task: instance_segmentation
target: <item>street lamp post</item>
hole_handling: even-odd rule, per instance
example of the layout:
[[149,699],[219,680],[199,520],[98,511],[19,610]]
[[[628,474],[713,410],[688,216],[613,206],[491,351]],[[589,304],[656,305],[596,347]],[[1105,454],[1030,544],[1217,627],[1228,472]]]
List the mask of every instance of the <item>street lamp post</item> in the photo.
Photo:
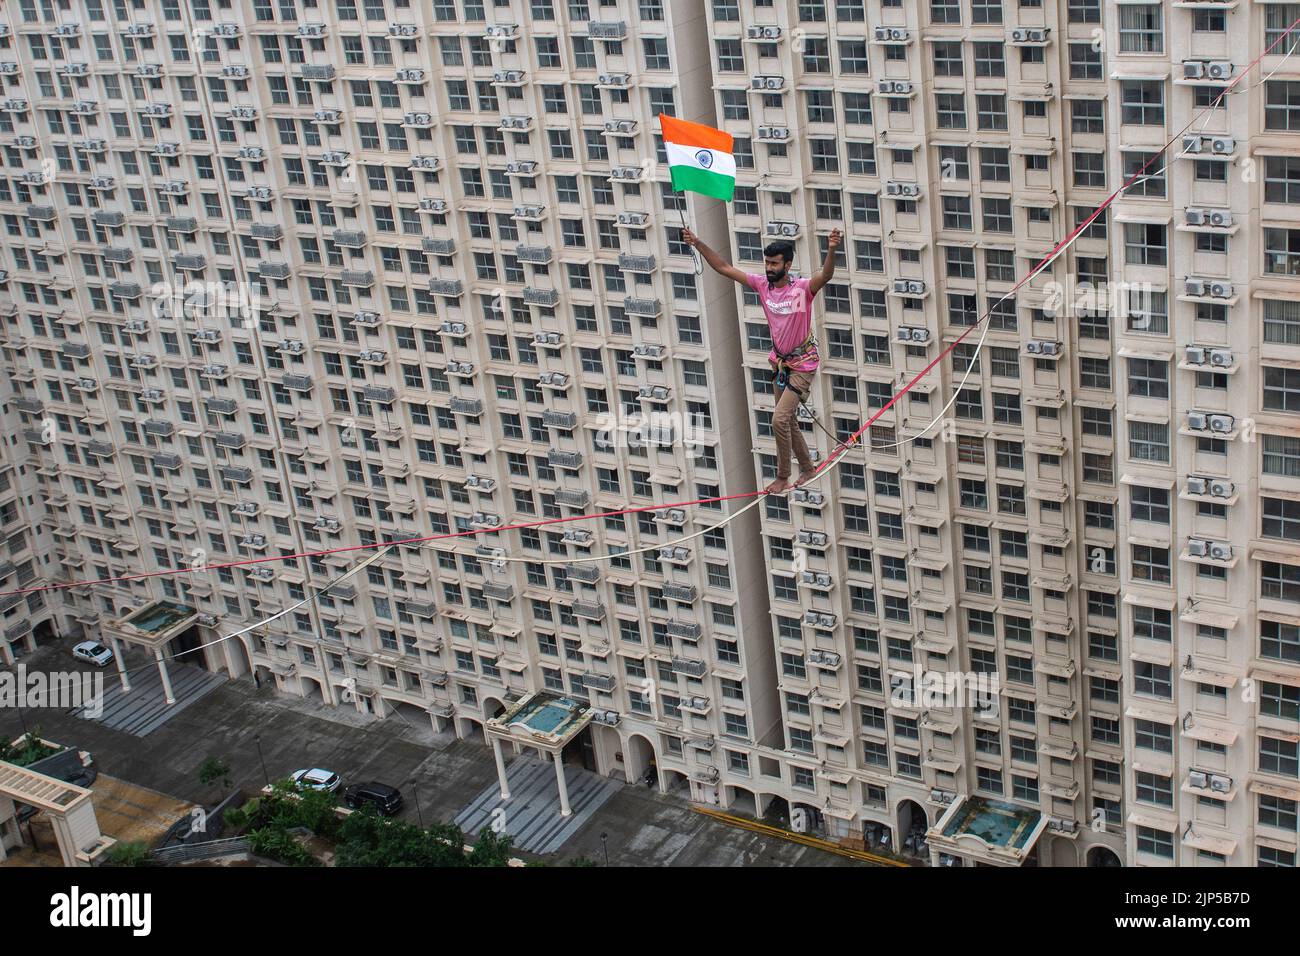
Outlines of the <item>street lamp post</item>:
[[416,781],[413,777],[409,782],[414,795],[417,812],[417,818],[422,829],[424,828],[420,798]]
[[254,739],[258,754],[260,763],[262,768],[266,785],[270,786],[269,774],[266,767],[262,750],[260,743],[260,734],[256,734]]
[[606,831],[602,831],[600,835],[604,852],[605,864],[608,868],[609,864],[608,846],[607,844],[608,834]]

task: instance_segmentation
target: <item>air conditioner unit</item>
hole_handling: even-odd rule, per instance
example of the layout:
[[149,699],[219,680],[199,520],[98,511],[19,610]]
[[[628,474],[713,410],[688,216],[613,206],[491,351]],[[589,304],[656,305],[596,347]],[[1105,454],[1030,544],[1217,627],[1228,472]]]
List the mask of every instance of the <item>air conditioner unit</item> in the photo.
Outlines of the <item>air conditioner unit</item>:
[[1220,774],[1211,774],[1209,778],[1210,788],[1216,792],[1227,793],[1231,788],[1231,778]]
[[1207,64],[1205,62],[1196,60],[1187,60],[1182,63],[1184,79],[1197,79],[1205,76]]
[[1206,76],[1210,79],[1221,80],[1230,78],[1234,71],[1234,64],[1228,61],[1212,61],[1206,64]]
[[523,72],[514,70],[500,70],[494,72],[493,78],[493,82],[499,84],[513,84],[520,83],[523,78]]
[[1236,144],[1233,137],[1215,137],[1211,139],[1211,148],[1214,153],[1219,154],[1232,154],[1235,150]]
[[1204,279],[1188,278],[1185,281],[1185,293],[1189,296],[1201,297],[1205,295],[1207,290],[1207,283]]
[[780,76],[768,76],[765,81],[765,88],[771,90],[778,90],[783,88],[785,84],[784,78]]
[[1209,785],[1209,775],[1203,771],[1191,770],[1188,775],[1188,784],[1192,787],[1200,789],[1206,789]]
[[1038,354],[1048,356],[1054,356],[1059,353],[1060,343],[1055,341],[1043,340],[1032,340],[1027,343],[1026,350],[1032,354]]
[[1196,135],[1183,137],[1183,153],[1200,153],[1203,148],[1203,144],[1202,137]]
[[1235,489],[1234,483],[1226,479],[1214,479],[1209,481],[1209,492],[1213,497],[1227,498],[1231,498]]
[[1207,493],[1210,483],[1208,479],[1190,475],[1187,479],[1186,490],[1189,495],[1203,495]]
[[422,83],[425,77],[425,70],[417,68],[404,68],[396,71],[395,80],[399,82]]
[[642,226],[646,223],[646,214],[637,212],[619,212],[617,215],[617,221],[619,225]]
[[1207,414],[1200,412],[1192,411],[1187,414],[1187,424],[1190,429],[1201,431],[1208,429]]
[[243,146],[238,148],[238,158],[256,161],[264,158],[265,154],[265,150],[259,146]]
[[1209,549],[1209,556],[1216,560],[1228,561],[1232,558],[1233,549],[1230,544],[1219,542],[1211,542]]
[[417,112],[405,113],[405,122],[407,125],[420,126],[430,125],[432,122],[432,117],[430,113]]
[[441,199],[421,199],[419,204],[420,210],[440,213],[445,211],[447,207],[446,201]]
[[534,333],[534,343],[543,346],[559,346],[562,340],[561,333],[552,331],[540,331]]
[[257,111],[255,107],[239,106],[231,107],[231,117],[235,119],[244,120],[255,120],[257,117]]
[[1234,416],[1227,414],[1212,414],[1207,416],[1207,423],[1210,431],[1222,433],[1230,433],[1233,429],[1235,425],[1235,420]]
[[1231,227],[1233,220],[1231,213],[1227,210],[1221,210],[1215,209],[1206,211],[1206,221],[1209,226],[1222,228]]
[[1192,556],[1208,556],[1210,544],[1207,540],[1197,538],[1189,538],[1187,546],[1188,554]]
[[1217,281],[1209,283],[1208,291],[1210,296],[1218,298],[1231,298],[1233,293],[1233,287],[1230,283]]
[[910,295],[918,296],[926,294],[926,283],[922,280],[907,280],[906,292]]
[[1188,364],[1198,365],[1202,365],[1206,363],[1206,354],[1207,350],[1203,347],[1191,345],[1186,347],[1185,355],[1185,359]]
[[902,279],[895,279],[892,286],[893,292],[906,294],[908,291],[908,280]]
[[1203,210],[1190,208],[1185,211],[1186,224],[1190,226],[1203,224],[1205,219]]
[[392,37],[413,37],[418,35],[419,31],[419,27],[412,24],[390,24],[389,29],[389,35]]
[[269,201],[272,196],[272,191],[270,187],[262,186],[249,187],[246,194],[247,198],[257,201]]
[[333,109],[322,109],[314,111],[314,119],[318,122],[330,124],[338,123],[341,118],[341,111]]
[[307,24],[300,24],[297,28],[297,34],[303,37],[314,38],[323,37],[326,32],[326,28],[324,24],[312,23]]
[[604,86],[623,87],[628,84],[629,74],[598,74],[598,85]]
[[1208,362],[1213,366],[1223,368],[1227,368],[1233,366],[1233,355],[1231,351],[1223,349],[1210,349],[1208,352]]
[[760,126],[758,129],[758,135],[760,140],[769,140],[784,141],[789,139],[790,132],[788,127],[766,126]]
[[927,328],[916,327],[911,330],[911,340],[914,342],[925,342],[929,340],[930,334]]

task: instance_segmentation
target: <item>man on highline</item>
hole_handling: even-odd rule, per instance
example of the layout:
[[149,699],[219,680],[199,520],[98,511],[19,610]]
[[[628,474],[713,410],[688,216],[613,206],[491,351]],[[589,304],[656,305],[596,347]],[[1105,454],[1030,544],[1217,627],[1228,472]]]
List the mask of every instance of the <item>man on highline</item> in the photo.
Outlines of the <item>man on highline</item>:
[[[777,449],[777,479],[766,488],[767,493],[780,494],[813,478],[816,469],[796,420],[797,404],[807,400],[812,379],[819,366],[819,356],[812,326],[812,299],[834,275],[836,251],[842,239],[840,229],[833,230],[828,240],[826,258],[820,270],[809,278],[791,278],[788,273],[794,257],[794,244],[787,241],[773,241],[764,250],[765,274],[747,274],[729,263],[687,229],[683,229],[683,240],[697,250],[714,271],[755,291],[758,295],[768,322],[773,348],[769,355],[769,362],[773,370],[777,402],[773,420]],[[790,481],[792,447],[801,472],[792,486]]]

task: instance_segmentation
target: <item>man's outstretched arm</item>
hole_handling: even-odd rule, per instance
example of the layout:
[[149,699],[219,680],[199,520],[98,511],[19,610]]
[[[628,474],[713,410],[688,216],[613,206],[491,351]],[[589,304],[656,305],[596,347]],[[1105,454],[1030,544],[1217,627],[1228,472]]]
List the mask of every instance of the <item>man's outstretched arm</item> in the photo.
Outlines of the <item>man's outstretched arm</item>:
[[834,276],[836,252],[841,241],[842,235],[839,229],[833,229],[828,240],[827,254],[823,265],[819,271],[810,278],[809,297],[816,295],[820,290]]
[[693,232],[687,228],[682,228],[682,240],[698,251],[707,264],[716,272],[743,285],[748,285],[748,279],[745,273],[729,263],[718,253],[695,236]]

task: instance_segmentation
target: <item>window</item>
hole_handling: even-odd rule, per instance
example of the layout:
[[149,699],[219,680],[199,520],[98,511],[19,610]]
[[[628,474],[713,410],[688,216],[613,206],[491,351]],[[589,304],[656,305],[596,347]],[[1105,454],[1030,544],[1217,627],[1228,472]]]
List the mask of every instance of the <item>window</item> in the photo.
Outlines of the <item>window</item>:
[[1261,367],[1264,373],[1263,394],[1263,407],[1268,410],[1296,413],[1300,413],[1300,369],[1265,365]]
[[1300,131],[1300,81],[1270,80],[1266,84],[1265,128],[1269,130]]
[[1157,266],[1167,265],[1167,249],[1166,226],[1162,223],[1124,223],[1126,263]]
[[1274,203],[1300,204],[1300,156],[1268,156],[1263,159],[1265,164],[1264,185],[1264,201]]
[[1125,4],[1119,6],[1119,23],[1120,53],[1162,53],[1164,49],[1163,36],[1163,10],[1161,4]]
[[[1128,80],[1121,82],[1121,94],[1122,122],[1126,125],[1163,125],[1165,121],[1164,110],[1164,87],[1162,81]],[[1298,121],[1296,128],[1300,130],[1300,93],[1296,104]]]
[[1267,275],[1300,276],[1300,229],[1264,228],[1265,262],[1264,270]]
[[1168,464],[1170,460],[1169,435],[1169,428],[1168,424],[1137,421],[1128,422],[1129,436],[1129,457],[1136,461],[1146,461],[1154,463]]
[[1165,361],[1136,358],[1128,358],[1128,395],[1135,396],[1157,398],[1169,398],[1169,363]]

